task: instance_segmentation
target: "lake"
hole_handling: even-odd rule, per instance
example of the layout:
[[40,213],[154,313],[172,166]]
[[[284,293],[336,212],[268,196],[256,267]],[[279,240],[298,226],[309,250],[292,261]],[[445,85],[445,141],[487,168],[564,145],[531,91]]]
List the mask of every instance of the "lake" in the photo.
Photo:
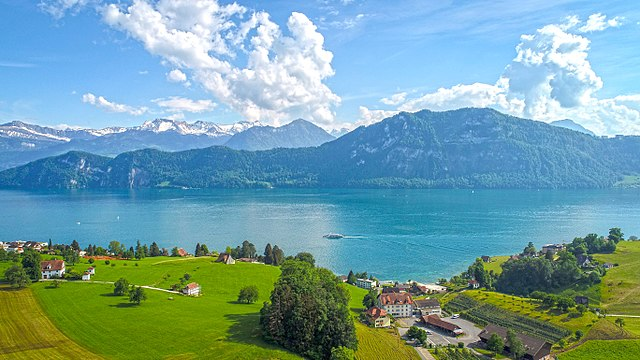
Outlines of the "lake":
[[[104,191],[48,191],[44,192],[0,191],[0,241],[31,240],[70,243],[74,238],[84,247],[91,243],[106,247],[111,240],[117,240],[131,246],[138,240],[148,244],[155,241],[162,247],[180,246],[193,253],[196,243],[206,243],[210,249],[223,250],[229,245],[235,247],[245,239],[253,242],[261,254],[267,243],[279,245],[287,255],[306,250],[314,255],[318,264],[341,274],[365,270],[381,279],[431,281],[463,271],[477,256],[519,253],[530,240],[538,247],[545,243],[566,242],[591,232],[606,234],[611,226],[621,227],[626,235],[640,235],[640,190],[358,190],[348,189],[314,190],[163,190]],[[332,232],[346,234],[345,239],[324,239],[323,235]]]

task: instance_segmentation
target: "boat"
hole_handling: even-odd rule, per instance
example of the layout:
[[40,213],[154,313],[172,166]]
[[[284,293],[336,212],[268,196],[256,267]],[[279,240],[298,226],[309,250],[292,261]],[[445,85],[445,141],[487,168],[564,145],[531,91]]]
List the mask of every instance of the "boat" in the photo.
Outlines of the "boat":
[[322,237],[329,239],[340,239],[345,237],[344,235],[336,233],[330,233],[325,235]]

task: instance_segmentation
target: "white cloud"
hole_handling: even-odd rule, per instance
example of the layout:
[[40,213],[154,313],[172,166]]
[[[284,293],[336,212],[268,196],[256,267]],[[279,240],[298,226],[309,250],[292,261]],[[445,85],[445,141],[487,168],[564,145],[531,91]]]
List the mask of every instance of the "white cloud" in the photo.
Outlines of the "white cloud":
[[406,98],[407,94],[407,92],[401,92],[399,93],[393,94],[391,97],[387,98],[387,97],[380,99],[380,102],[386,105],[397,105],[404,102]]
[[[640,134],[640,95],[636,94],[618,96],[611,99],[597,99],[596,94],[603,86],[603,81],[594,71],[588,59],[590,41],[582,33],[602,30],[619,24],[618,18],[607,20],[602,14],[594,14],[584,23],[577,16],[568,17],[563,24],[553,24],[542,27],[532,34],[521,35],[520,43],[516,46],[516,55],[495,84],[476,83],[471,85],[461,84],[448,88],[442,88],[414,99],[408,99],[398,105],[398,111],[415,111],[426,108],[433,110],[447,110],[465,107],[491,107],[511,115],[545,121],[570,118],[597,133],[606,135],[621,134]],[[361,122],[368,123],[388,114],[379,111],[360,108]],[[607,24],[604,28],[602,22]]]
[[[178,68],[190,70],[192,79],[199,83],[220,102],[226,104],[249,120],[259,120],[275,123],[301,117],[326,125],[333,123],[335,116],[333,108],[340,103],[340,98],[329,89],[323,81],[334,74],[331,62],[334,54],[324,49],[324,39],[315,26],[304,14],[293,12],[287,22],[286,31],[272,21],[267,12],[251,12],[236,3],[223,5],[214,0],[161,0],[157,2],[138,0],[126,8],[111,4],[102,8],[103,20],[109,25],[128,34],[132,38],[141,42],[149,53],[160,56],[168,63]],[[238,64],[239,58],[246,59],[246,64]],[[237,52],[243,52],[247,56],[237,57]]]
[[151,101],[170,112],[186,112],[199,113],[213,110],[215,107],[217,105],[208,99],[202,100],[195,100],[174,96],[166,98],[155,99]]
[[395,110],[371,110],[368,108],[360,105],[359,109],[360,117],[358,121],[354,124],[354,128],[358,126],[363,126],[361,125],[367,126],[380,121],[384,119],[396,115],[401,111]]
[[186,74],[179,70],[180,69],[175,69],[173,70],[172,70],[168,73],[166,75],[167,80],[171,82],[186,82],[187,78]]
[[85,93],[82,97],[82,102],[87,103],[103,109],[110,112],[123,113],[128,113],[132,115],[137,116],[144,114],[149,109],[146,107],[133,107],[128,105],[111,102],[101,96],[96,97],[93,93]]
[[579,28],[579,31],[584,32],[591,32],[602,31],[610,27],[617,27],[621,26],[622,17],[615,17],[607,20],[606,16],[600,13],[596,13],[589,16],[588,20],[583,26]]
[[37,5],[41,10],[47,13],[51,16],[56,19],[60,19],[65,16],[68,12],[75,15],[78,12],[83,8],[91,3],[97,2],[95,0],[43,0]]

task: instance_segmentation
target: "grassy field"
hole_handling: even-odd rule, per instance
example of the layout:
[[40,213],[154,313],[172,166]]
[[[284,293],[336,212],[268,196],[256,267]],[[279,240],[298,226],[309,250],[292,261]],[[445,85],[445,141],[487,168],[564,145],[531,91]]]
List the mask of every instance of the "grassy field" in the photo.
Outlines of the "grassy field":
[[67,359],[71,358],[94,359],[100,358],[79,346],[64,335],[52,324],[38,304],[31,289],[16,290],[0,285],[0,307],[2,314],[0,325],[0,359]]
[[592,340],[573,350],[558,355],[559,360],[600,360],[604,359],[627,360],[637,360],[640,355],[640,340]]
[[600,285],[601,299],[602,306],[609,314],[621,314],[640,315],[640,241],[629,242],[629,241],[619,243],[614,254],[599,254],[594,257],[601,263],[607,262],[616,263],[620,265],[609,270]]
[[556,309],[544,309],[539,302],[531,299],[508,295],[495,292],[476,290],[470,290],[463,293],[479,301],[485,302],[510,311],[539,320],[551,323],[570,330],[573,332],[579,329],[586,333],[595,321],[597,321],[597,317],[592,312],[585,312],[582,316],[575,318],[570,318],[567,313],[562,313]]
[[359,346],[355,356],[359,360],[375,359],[373,360],[398,359],[413,359],[418,360],[420,358],[415,349],[409,346],[395,334],[395,330],[391,329],[377,329],[369,327],[358,320],[359,316],[363,309],[362,300],[368,291],[349,285],[345,285],[348,289],[351,295],[350,306],[356,322],[356,327]]
[[493,256],[490,263],[484,263],[484,266],[485,270],[489,271],[493,270],[495,274],[500,274],[502,271],[502,267],[500,266],[510,258],[510,256]]

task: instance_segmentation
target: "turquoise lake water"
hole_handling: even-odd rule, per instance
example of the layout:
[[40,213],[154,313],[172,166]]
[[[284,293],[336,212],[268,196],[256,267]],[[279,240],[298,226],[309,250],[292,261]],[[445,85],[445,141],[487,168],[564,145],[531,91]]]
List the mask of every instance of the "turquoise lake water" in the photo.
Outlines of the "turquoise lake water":
[[[477,256],[507,254],[519,252],[531,240],[538,246],[546,243],[568,241],[591,232],[606,234],[611,226],[621,227],[626,235],[640,235],[640,191],[634,190],[410,190],[278,190],[168,190],[35,192],[0,191],[0,241],[32,240],[70,243],[75,238],[84,247],[90,243],[105,246],[113,239],[133,246],[136,240],[146,243],[156,242],[162,247],[180,246],[193,253],[197,242],[206,243],[210,249],[224,250],[227,245],[236,246],[246,239],[254,243],[261,254],[267,242],[279,245],[287,255],[306,250],[313,253],[318,264],[343,275],[349,271],[367,271],[383,279],[433,281],[440,277],[448,277],[465,269]],[[348,236],[343,239],[326,239],[321,236],[334,231]]]

